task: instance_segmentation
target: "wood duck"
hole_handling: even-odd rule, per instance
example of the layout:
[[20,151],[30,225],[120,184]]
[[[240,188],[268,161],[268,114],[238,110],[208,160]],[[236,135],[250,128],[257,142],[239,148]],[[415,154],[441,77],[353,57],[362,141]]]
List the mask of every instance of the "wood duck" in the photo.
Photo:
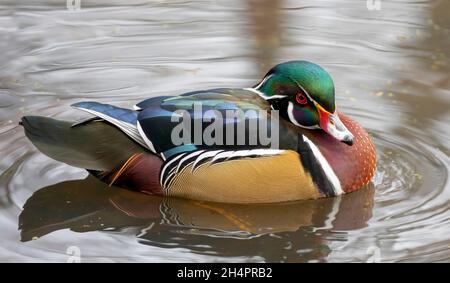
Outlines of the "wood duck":
[[[53,159],[78,167],[87,169],[90,173],[106,183],[149,194],[179,197],[205,201],[233,203],[272,203],[335,196],[351,192],[370,183],[376,168],[376,154],[374,145],[368,133],[355,121],[337,110],[333,80],[325,70],[316,64],[305,61],[289,61],[273,67],[259,83],[250,89],[222,88],[185,93],[178,96],[153,97],[136,104],[132,110],[95,102],[81,102],[73,104],[74,108],[89,112],[94,116],[77,123],[36,116],[26,116],[21,119],[26,135],[39,150]],[[261,136],[264,131],[276,137],[276,147]]]

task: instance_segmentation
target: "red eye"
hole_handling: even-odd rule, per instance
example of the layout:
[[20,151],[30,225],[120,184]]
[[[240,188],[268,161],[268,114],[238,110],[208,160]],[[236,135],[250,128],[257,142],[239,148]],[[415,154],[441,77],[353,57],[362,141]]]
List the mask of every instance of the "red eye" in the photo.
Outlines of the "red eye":
[[296,96],[296,100],[298,104],[303,105],[308,103],[306,102],[308,102],[306,97],[305,94],[301,93],[297,93]]

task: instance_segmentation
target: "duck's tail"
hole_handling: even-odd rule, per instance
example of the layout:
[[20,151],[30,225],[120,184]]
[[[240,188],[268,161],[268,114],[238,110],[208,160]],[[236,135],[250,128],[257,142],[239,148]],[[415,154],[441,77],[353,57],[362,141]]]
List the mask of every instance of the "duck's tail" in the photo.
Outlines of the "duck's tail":
[[125,163],[131,156],[145,152],[145,149],[129,138],[117,128],[106,122],[100,121],[93,121],[86,124],[82,124],[74,127],[72,122],[57,120],[51,118],[35,116],[24,116],[21,122],[25,130],[25,134],[31,141],[41,152],[54,159],[76,167],[105,172],[110,172]]

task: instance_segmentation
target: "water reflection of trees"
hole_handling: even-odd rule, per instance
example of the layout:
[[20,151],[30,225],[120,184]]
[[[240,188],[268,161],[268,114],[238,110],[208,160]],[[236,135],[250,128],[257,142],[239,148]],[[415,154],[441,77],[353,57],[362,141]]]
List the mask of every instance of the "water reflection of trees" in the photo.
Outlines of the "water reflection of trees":
[[[425,58],[417,56],[410,56],[409,68],[415,68],[416,77],[400,81],[398,87],[408,91],[396,93],[396,98],[406,114],[403,118],[402,127],[395,129],[398,135],[414,138],[423,137],[427,138],[426,142],[440,148],[448,154],[447,134],[450,114],[450,101],[449,97],[450,85],[450,1],[438,1],[435,5],[430,5],[430,11],[426,11],[430,17],[426,25],[426,29],[423,36],[409,44],[400,45],[407,53],[409,49],[418,50],[423,50],[427,55]],[[414,129],[420,133],[416,135],[411,129]],[[441,137],[436,135],[440,133],[444,135]],[[423,82],[423,77],[428,78]]]
[[275,60],[277,49],[279,48],[282,38],[281,18],[283,17],[281,7],[283,0],[248,0],[247,3],[248,7],[247,12],[244,16],[248,18],[247,28],[252,40],[251,44],[253,52],[251,52],[260,74],[264,74],[268,70],[276,63]]

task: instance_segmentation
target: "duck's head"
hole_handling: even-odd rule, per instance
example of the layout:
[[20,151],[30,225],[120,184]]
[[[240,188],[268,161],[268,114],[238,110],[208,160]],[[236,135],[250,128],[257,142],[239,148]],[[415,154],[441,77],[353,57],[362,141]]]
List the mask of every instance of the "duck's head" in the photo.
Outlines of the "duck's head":
[[309,129],[321,129],[336,139],[349,145],[353,144],[354,136],[345,126],[340,120],[336,110],[334,85],[331,76],[323,68],[313,63],[305,61],[291,61],[277,65],[270,70],[259,84],[253,88],[266,100],[271,104],[272,108],[280,111],[280,115],[286,117],[292,123],[297,126]]

